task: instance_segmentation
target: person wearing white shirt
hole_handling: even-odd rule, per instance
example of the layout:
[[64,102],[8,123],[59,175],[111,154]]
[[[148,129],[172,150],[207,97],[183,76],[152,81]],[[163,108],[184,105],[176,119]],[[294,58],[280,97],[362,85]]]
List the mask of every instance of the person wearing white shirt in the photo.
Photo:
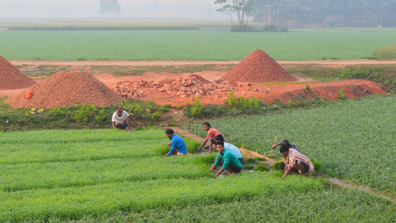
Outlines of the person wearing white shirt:
[[114,129],[118,128],[119,129],[124,129],[128,128],[129,131],[130,129],[130,124],[129,119],[133,120],[136,124],[139,124],[136,120],[125,111],[123,109],[123,105],[119,104],[117,108],[117,111],[113,113],[112,120],[112,125]]

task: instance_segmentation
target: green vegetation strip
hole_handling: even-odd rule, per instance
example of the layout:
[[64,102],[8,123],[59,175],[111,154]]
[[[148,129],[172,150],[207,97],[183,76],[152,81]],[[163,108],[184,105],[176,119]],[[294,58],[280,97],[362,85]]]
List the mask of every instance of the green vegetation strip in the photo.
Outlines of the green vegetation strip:
[[[0,164],[35,163],[62,162],[81,161],[98,160],[114,158],[144,158],[162,155],[169,151],[167,144],[170,140],[166,138],[164,131],[155,129],[140,131],[129,132],[110,129],[111,130],[89,130],[67,131],[48,131],[26,132],[16,132],[0,134],[0,142],[2,150],[0,157]],[[185,139],[188,152],[193,153],[200,144],[199,142],[189,139]]]
[[[236,199],[231,202],[201,206],[195,205],[184,207],[160,208],[144,210],[143,212],[126,214],[120,211],[114,213],[97,216],[84,216],[80,222],[163,222],[167,223],[182,222],[289,222],[354,222],[358,223],[363,222],[391,222],[395,220],[396,216],[396,207],[393,203],[387,202],[363,192],[350,190],[340,190],[328,187],[326,187],[303,193],[299,191],[288,190],[269,195],[259,196],[252,199],[240,198]],[[57,218],[50,218],[47,222],[62,222]]]
[[[366,185],[378,191],[383,191],[394,197],[396,196],[396,176],[393,171],[396,167],[396,151],[393,149],[396,145],[394,138],[396,134],[396,126],[394,120],[396,109],[396,98],[387,96],[375,96],[357,100],[348,100],[323,107],[314,108],[310,110],[300,109],[288,110],[281,113],[262,116],[257,116],[220,119],[211,121],[212,126],[222,132],[228,141],[238,146],[244,145],[248,148],[267,154],[271,153],[271,146],[274,141],[274,135],[279,140],[286,138],[310,158],[314,158],[324,164],[320,171],[331,176],[350,181],[358,185]],[[201,136],[206,135],[202,127],[202,123],[186,125],[184,128]],[[279,154],[277,149],[274,153]]]
[[167,207],[173,205],[183,206],[210,203],[231,201],[236,197],[251,197],[259,195],[268,195],[287,190],[298,191],[302,193],[324,187],[319,181],[308,178],[291,177],[287,180],[280,180],[281,173],[254,174],[215,180],[211,179],[188,180],[184,179],[149,181],[131,183],[127,182],[123,183],[116,183],[74,188],[68,188],[45,190],[36,190],[6,193],[0,192],[1,205],[0,220],[5,221],[16,221],[25,220],[30,218],[51,217],[51,216],[76,218],[86,214],[100,214],[116,210],[133,211],[140,211],[150,208]]
[[234,33],[196,30],[180,31],[122,31],[118,32],[108,31],[94,31],[90,32],[78,31],[61,32],[51,31],[39,31],[35,32],[23,31],[16,31],[0,32],[1,45],[0,54],[8,60],[75,60],[82,58],[89,60],[107,59],[114,60],[210,60],[214,61],[231,60],[241,60],[257,49],[261,49],[277,60],[317,60],[322,58],[355,59],[372,56],[372,51],[381,47],[395,44],[395,38],[396,29],[378,29],[369,31],[361,30],[319,30],[279,33]]
[[[185,158],[175,157],[167,159],[156,157],[141,159],[110,159],[93,161],[73,162],[49,163],[42,164],[40,163],[32,163],[12,165],[1,165],[0,169],[2,181],[0,185],[0,191],[7,191],[5,192],[15,191],[37,189],[47,189],[69,187],[80,187],[90,185],[119,182],[155,180],[162,179],[173,179],[184,178],[193,179],[212,176],[209,171],[210,165],[207,163],[203,163],[201,157],[193,156]],[[206,159],[211,158],[209,161],[213,161],[215,157],[205,156]]]

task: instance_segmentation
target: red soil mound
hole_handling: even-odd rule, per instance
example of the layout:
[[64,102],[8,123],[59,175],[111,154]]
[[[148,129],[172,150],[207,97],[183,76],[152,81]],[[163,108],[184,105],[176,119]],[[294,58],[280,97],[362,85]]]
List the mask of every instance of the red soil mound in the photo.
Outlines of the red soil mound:
[[33,86],[33,85],[37,83],[25,75],[17,68],[10,63],[4,58],[0,55],[0,90],[8,90],[26,88]]
[[253,82],[257,83],[268,82],[288,82],[297,81],[297,78],[291,75],[285,70],[273,59],[267,54],[261,50],[258,49],[252,53],[247,57],[243,60],[235,67],[225,75],[224,74],[223,79],[228,81],[245,82]]
[[92,104],[101,107],[117,103],[123,100],[120,96],[94,77],[89,72],[58,72],[47,79],[38,83],[29,90],[33,90],[33,95],[31,99],[25,99],[26,91],[8,100],[8,103],[15,108],[27,108],[38,107],[42,108],[63,107],[93,103]]

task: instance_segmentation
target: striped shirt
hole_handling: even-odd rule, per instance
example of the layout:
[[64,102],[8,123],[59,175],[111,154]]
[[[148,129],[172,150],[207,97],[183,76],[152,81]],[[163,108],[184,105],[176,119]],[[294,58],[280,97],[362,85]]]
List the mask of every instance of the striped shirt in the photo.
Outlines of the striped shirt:
[[294,149],[290,148],[289,150],[289,154],[286,161],[291,169],[298,160],[302,161],[311,165],[312,163],[309,159],[298,151]]

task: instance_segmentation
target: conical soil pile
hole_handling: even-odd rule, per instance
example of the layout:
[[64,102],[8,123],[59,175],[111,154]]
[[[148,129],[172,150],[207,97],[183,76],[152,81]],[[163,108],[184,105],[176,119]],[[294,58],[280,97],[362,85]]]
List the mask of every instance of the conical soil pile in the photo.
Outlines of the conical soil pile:
[[223,76],[223,79],[228,81],[243,82],[263,83],[264,82],[288,82],[297,81],[297,78],[296,78],[290,74],[284,69],[273,59],[263,51],[259,49],[252,53],[247,57],[243,60],[235,67],[233,69]]
[[19,69],[14,66],[4,58],[0,55],[0,90],[7,90],[18,89],[27,88],[32,86],[37,83],[22,73]]
[[65,107],[70,106],[87,104],[91,103],[99,107],[105,107],[105,106],[117,103],[123,100],[117,93],[113,91],[89,73],[87,72],[66,72],[62,71],[55,74],[49,78],[36,84],[29,90],[33,90],[33,96],[29,99],[25,99],[26,91],[8,100],[8,102],[12,107],[19,108],[34,108],[38,107],[42,108]]

